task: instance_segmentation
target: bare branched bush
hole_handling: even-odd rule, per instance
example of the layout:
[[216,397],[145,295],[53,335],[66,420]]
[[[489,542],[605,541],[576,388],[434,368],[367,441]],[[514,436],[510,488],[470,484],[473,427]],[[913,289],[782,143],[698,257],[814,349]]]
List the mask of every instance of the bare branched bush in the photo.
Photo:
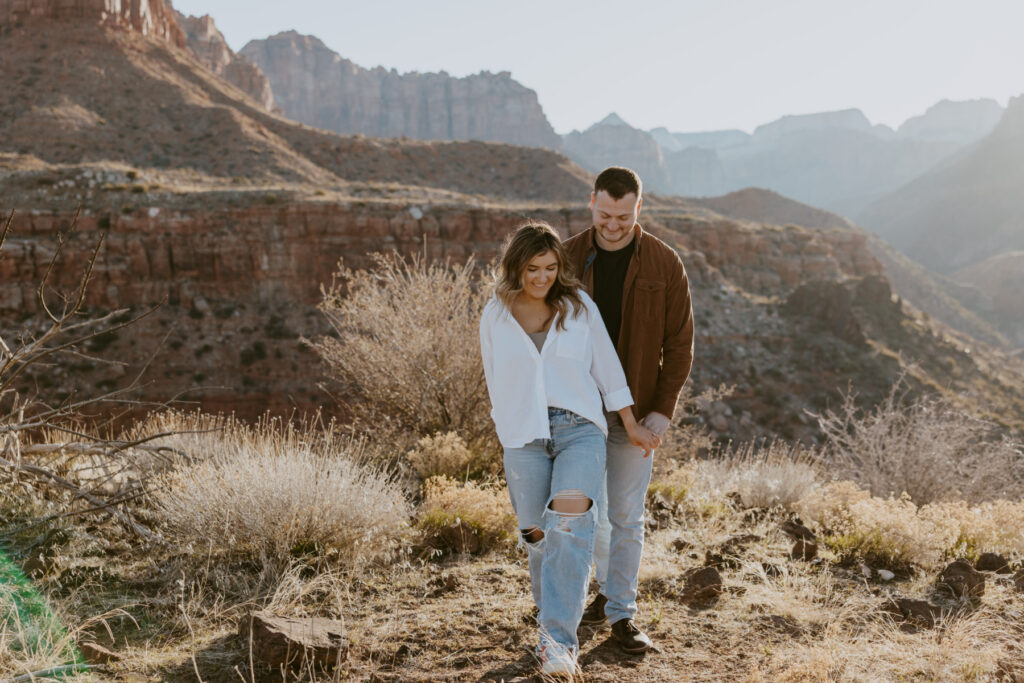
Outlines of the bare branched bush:
[[826,455],[830,467],[838,478],[850,479],[868,488],[876,496],[898,496],[905,492],[918,504],[961,498],[969,502],[1001,498],[1018,500],[1024,492],[1024,446],[999,435],[992,424],[971,416],[941,398],[922,398],[906,403],[901,401],[898,382],[884,401],[866,413],[856,407],[853,394],[848,394],[839,409],[818,416],[819,425],[827,440]]
[[323,337],[312,344],[352,398],[351,408],[358,427],[371,432],[382,424],[391,423],[418,438],[438,433],[457,432],[471,448],[492,454],[499,453],[489,412],[485,381],[480,358],[478,324],[487,295],[481,279],[476,275],[471,261],[458,268],[416,257],[407,262],[395,253],[374,256],[374,267],[365,272],[342,268],[332,285],[324,290],[320,307],[338,337]]
[[516,536],[516,518],[510,502],[507,490],[502,486],[483,484],[471,481],[460,483],[444,476],[427,479],[423,488],[423,500],[419,512],[418,527],[429,540],[441,537],[454,527],[458,528],[465,525],[475,533],[480,542],[479,552],[506,544]]
[[[34,330],[28,325],[15,331],[0,330],[0,483],[9,490],[23,491],[27,497],[61,510],[41,521],[51,521],[55,516],[99,512],[110,515],[137,535],[148,537],[150,532],[134,520],[124,504],[141,496],[145,482],[132,476],[138,455],[157,454],[146,442],[151,438],[147,434],[130,441],[99,436],[99,429],[84,430],[75,422],[83,410],[116,406],[122,411],[134,404],[128,399],[140,377],[124,387],[95,396],[70,396],[56,403],[37,393],[25,393],[17,388],[32,370],[42,367],[63,355],[98,363],[117,364],[88,354],[88,342],[132,325],[155,310],[149,310],[133,318],[124,309],[89,317],[84,310],[87,290],[106,235],[100,237],[92,249],[76,287],[70,292],[57,291],[50,282],[61,267],[61,258],[68,234],[77,228],[77,213],[68,232],[58,235],[57,244],[36,289],[37,302],[45,317],[41,328]],[[13,211],[0,229],[0,258],[14,218]],[[31,505],[33,501],[18,500],[17,506]],[[39,442],[40,433],[50,440]]]
[[179,547],[190,547],[197,553],[252,560],[274,565],[305,554],[335,557],[343,563],[356,563],[388,554],[405,532],[410,511],[402,490],[381,470],[360,460],[355,444],[325,428],[296,426],[271,419],[252,428],[229,419],[219,421],[219,429],[168,438],[177,448],[188,451],[193,460],[158,478],[152,498],[159,513],[166,538]]

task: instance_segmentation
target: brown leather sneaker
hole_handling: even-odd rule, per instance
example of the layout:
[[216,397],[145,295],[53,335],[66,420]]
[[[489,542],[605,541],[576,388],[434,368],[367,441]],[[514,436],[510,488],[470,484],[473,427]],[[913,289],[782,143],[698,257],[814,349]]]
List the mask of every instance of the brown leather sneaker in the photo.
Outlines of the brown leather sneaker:
[[632,619],[626,618],[615,622],[612,626],[612,637],[619,645],[624,652],[631,654],[637,654],[642,653],[650,649],[653,645],[651,639],[641,630],[635,625]]
[[605,610],[607,599],[604,595],[598,593],[586,608],[582,616],[580,624],[585,625],[591,625],[603,623],[606,619]]

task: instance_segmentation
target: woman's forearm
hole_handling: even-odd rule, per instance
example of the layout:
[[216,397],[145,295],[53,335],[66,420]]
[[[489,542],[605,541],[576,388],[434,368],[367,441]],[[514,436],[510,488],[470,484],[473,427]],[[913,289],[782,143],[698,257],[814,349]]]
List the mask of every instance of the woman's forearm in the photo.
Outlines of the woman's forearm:
[[616,411],[625,427],[629,432],[637,423],[632,411],[632,404]]

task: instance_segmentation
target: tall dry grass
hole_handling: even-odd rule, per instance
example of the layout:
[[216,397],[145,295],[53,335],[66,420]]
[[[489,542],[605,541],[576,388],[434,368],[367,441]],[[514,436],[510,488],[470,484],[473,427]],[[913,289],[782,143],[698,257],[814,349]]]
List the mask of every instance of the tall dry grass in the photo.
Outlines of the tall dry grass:
[[470,261],[458,268],[416,256],[407,261],[393,253],[374,256],[374,267],[363,272],[342,268],[332,285],[325,289],[320,307],[337,336],[318,339],[311,344],[353,398],[351,409],[360,428],[372,432],[408,433],[417,438],[455,431],[474,449],[496,454],[498,450],[489,411],[489,405],[479,348],[478,321],[487,298],[486,287]]
[[817,420],[827,442],[825,453],[831,472],[839,479],[849,479],[867,488],[876,496],[899,496],[906,492],[916,504],[962,499],[971,502],[999,499],[1019,500],[1024,493],[1024,445],[999,435],[994,425],[967,414],[943,398],[926,397],[907,402],[900,395],[902,383],[898,381],[884,400],[870,410],[862,411],[856,407],[853,394],[847,394],[843,403],[837,410],[824,412]]
[[305,426],[273,420],[249,426],[232,419],[177,415],[166,419],[177,424],[179,433],[162,440],[164,444],[188,455],[186,462],[156,479],[152,496],[164,537],[177,546],[190,548],[202,555],[255,560],[269,564],[280,564],[292,557],[310,553],[332,557],[345,564],[354,564],[389,553],[407,529],[410,509],[403,491],[384,471],[360,458],[358,445],[334,432],[330,427]]
[[731,493],[738,494],[742,506],[752,508],[790,507],[818,486],[820,478],[818,456],[814,451],[777,442],[759,446],[752,444],[718,454],[714,457],[692,462],[694,488],[710,498],[722,498]]

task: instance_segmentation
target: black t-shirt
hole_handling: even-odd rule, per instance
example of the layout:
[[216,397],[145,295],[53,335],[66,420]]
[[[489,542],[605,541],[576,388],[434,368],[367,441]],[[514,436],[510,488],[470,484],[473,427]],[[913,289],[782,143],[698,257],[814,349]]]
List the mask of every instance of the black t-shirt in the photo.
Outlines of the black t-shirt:
[[593,264],[594,272],[594,298],[613,344],[617,347],[618,339],[621,325],[624,282],[629,263],[634,251],[636,240],[635,236],[626,247],[615,251],[605,251],[595,244],[596,256]]

